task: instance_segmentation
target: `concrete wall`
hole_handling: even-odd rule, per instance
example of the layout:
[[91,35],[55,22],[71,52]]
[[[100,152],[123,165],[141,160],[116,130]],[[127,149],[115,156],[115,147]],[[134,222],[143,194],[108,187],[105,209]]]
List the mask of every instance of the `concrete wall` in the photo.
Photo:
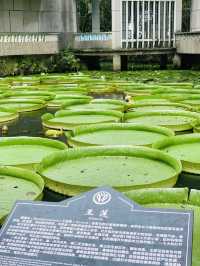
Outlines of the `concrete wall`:
[[192,0],[192,4],[191,19],[191,31],[193,31],[191,32],[200,31],[200,1],[198,0]]
[[177,53],[182,54],[200,54],[200,33],[183,33],[181,34],[177,34],[176,37],[176,41]]
[[0,33],[9,32],[45,32],[49,33],[70,32],[76,32],[76,11],[75,0],[0,0]]

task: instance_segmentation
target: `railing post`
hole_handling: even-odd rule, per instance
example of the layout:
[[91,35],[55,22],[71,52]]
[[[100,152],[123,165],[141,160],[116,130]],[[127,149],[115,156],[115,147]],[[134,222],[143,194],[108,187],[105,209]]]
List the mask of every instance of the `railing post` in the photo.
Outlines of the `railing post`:
[[99,31],[100,33],[100,0],[92,0],[92,32],[98,33]]
[[177,32],[181,32],[182,30],[182,0],[176,0],[175,3],[175,33]]

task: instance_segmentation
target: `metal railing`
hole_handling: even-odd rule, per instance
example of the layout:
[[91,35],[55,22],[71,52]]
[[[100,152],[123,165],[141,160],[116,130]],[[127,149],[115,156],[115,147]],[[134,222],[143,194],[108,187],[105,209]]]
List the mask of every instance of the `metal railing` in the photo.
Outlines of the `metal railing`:
[[111,41],[112,39],[112,33],[110,32],[101,32],[99,33],[76,33],[75,36],[75,41],[80,42],[85,42],[90,41],[88,42],[95,41]]
[[122,29],[121,34],[122,48],[158,48],[167,47],[169,48],[175,46],[175,37],[174,39],[176,16],[175,18],[175,13],[176,9],[174,0],[157,0],[159,1],[151,0],[146,1],[140,0],[123,0],[122,3],[122,26],[121,24]]
[[22,33],[18,32],[20,33],[0,33],[0,43],[36,43],[47,42],[51,42],[58,41],[59,36],[58,35],[58,34],[39,33]]
[[60,42],[60,38],[59,34],[39,33],[22,33],[18,32],[20,33],[0,33],[0,56],[19,55],[50,54],[58,53],[59,52]]

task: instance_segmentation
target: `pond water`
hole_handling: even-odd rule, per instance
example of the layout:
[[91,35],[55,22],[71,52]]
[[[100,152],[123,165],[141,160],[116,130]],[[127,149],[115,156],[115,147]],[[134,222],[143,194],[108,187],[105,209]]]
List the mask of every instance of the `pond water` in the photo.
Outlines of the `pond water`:
[[[41,117],[46,113],[56,114],[54,113],[60,109],[58,108],[44,108],[42,109],[37,111],[27,112],[21,113],[19,117],[16,121],[9,123],[0,124],[0,137],[5,137],[5,136],[9,137],[18,136],[24,136],[41,137],[45,137],[44,131],[42,125]],[[124,94],[122,93],[101,93],[103,94],[95,93],[91,93],[90,95],[95,99],[111,99],[124,100]],[[9,130],[5,133],[2,132],[2,127],[6,124]],[[57,138],[62,141],[66,142],[66,138],[64,136],[60,138]]]

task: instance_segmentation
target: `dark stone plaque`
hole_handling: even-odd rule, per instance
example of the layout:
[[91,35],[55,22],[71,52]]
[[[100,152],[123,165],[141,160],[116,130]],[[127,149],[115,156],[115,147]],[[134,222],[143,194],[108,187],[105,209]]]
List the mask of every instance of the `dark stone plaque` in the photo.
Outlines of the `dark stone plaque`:
[[136,204],[121,194],[109,188],[104,187],[93,190],[89,192],[62,202],[61,204],[56,203],[36,202],[17,202],[12,212],[0,234],[0,266],[58,266],[62,265],[67,266],[127,266],[131,265],[140,266],[191,266],[192,231],[193,223],[193,211],[182,211],[166,209],[146,209]]

